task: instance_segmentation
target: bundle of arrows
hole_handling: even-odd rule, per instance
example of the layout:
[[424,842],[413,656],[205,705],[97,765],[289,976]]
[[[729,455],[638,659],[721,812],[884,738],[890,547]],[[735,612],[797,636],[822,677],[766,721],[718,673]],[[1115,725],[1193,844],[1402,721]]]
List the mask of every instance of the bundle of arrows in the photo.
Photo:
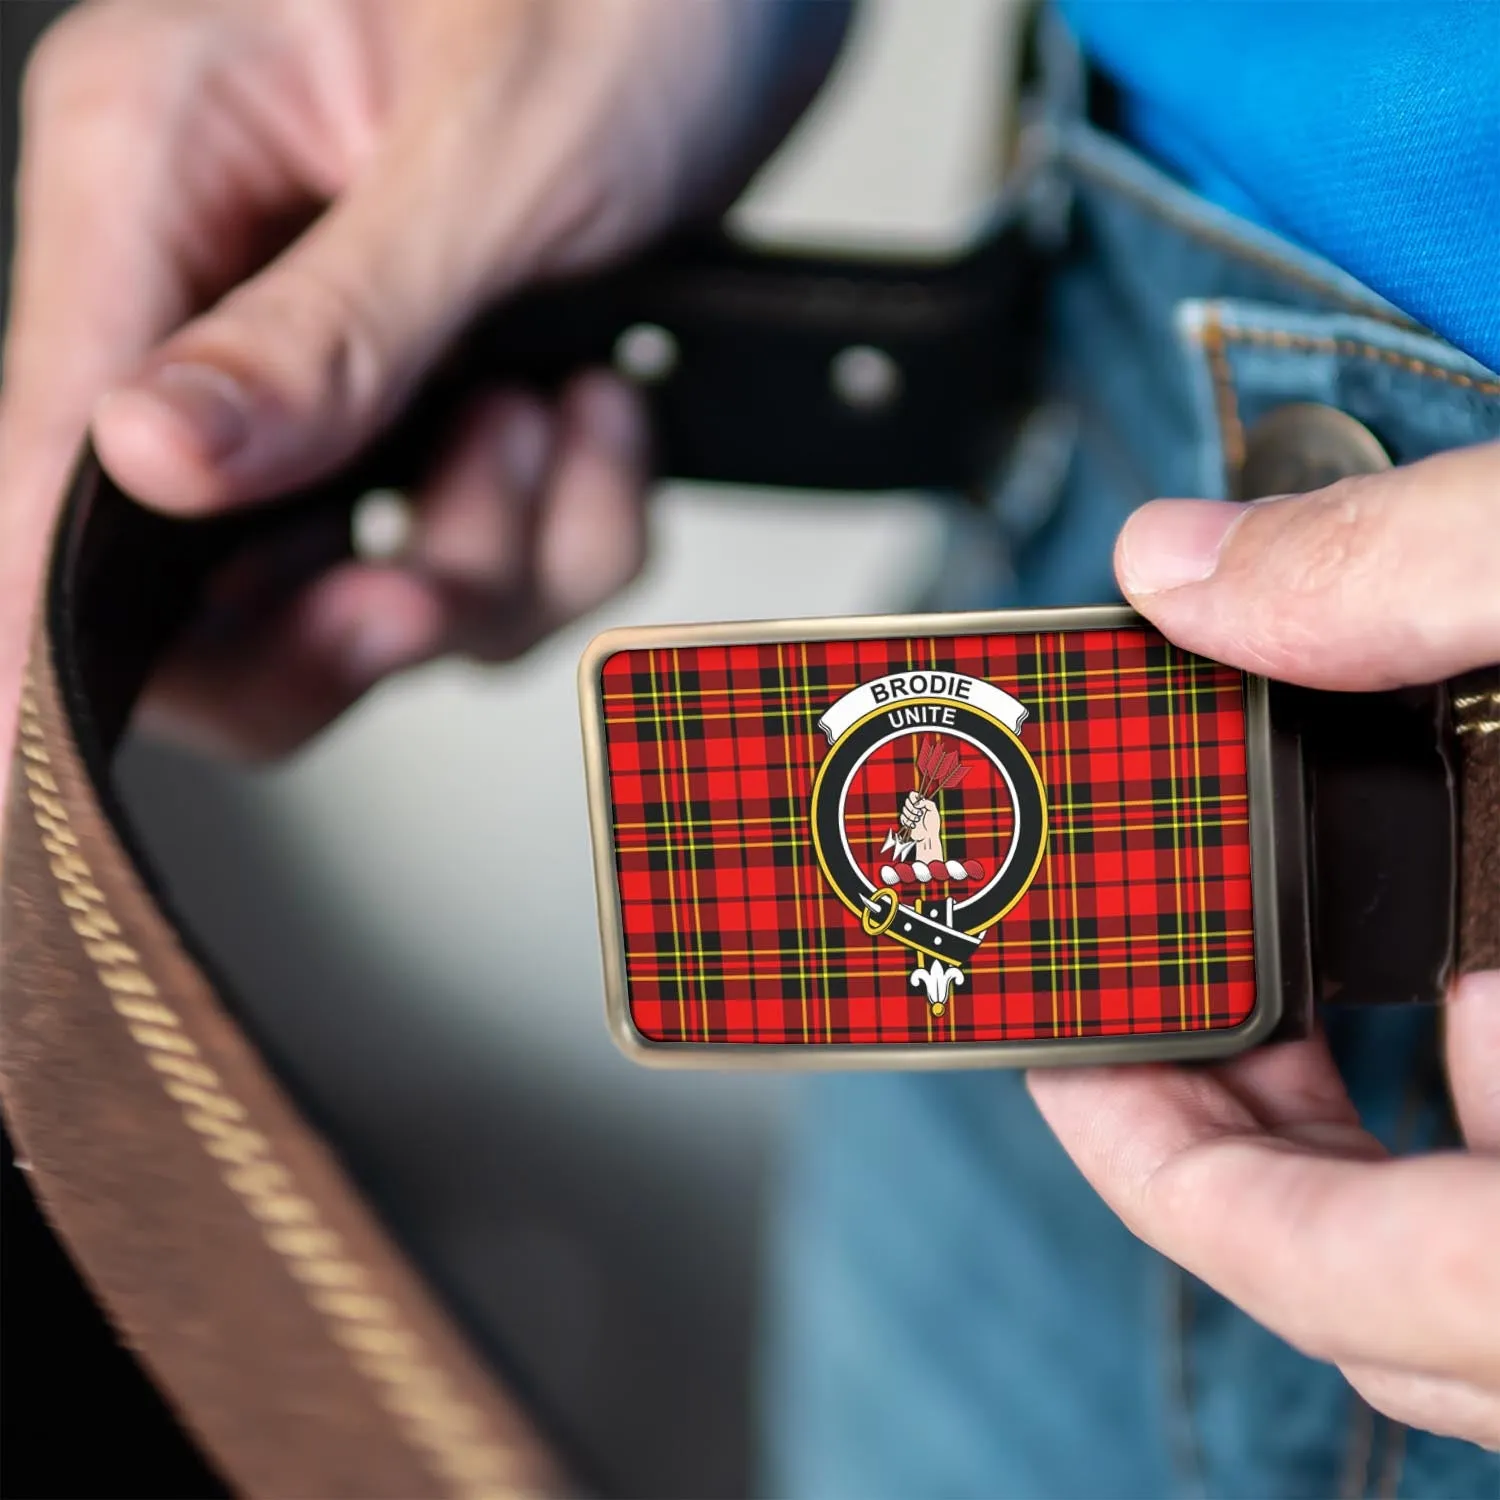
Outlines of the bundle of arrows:
[[[916,882],[924,884],[934,880],[983,880],[984,866],[977,861],[962,861],[955,859],[909,860],[914,845],[913,826],[904,819],[890,830],[881,851],[895,850],[896,860],[880,867],[881,881],[888,885]],[[959,785],[970,769],[956,749],[945,752],[938,739],[923,737],[915,758],[915,789],[919,797],[932,802],[943,790]]]
[[[961,783],[968,773],[969,767],[961,758],[959,750],[944,753],[940,740],[923,737],[916,756],[916,792],[924,800],[934,800],[940,792]],[[900,830],[904,839],[909,841],[911,828],[903,819]]]

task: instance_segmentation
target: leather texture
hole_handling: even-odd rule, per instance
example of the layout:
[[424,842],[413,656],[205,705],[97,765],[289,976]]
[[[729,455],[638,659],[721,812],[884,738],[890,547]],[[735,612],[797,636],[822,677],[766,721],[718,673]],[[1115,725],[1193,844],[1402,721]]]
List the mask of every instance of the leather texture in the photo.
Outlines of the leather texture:
[[1459,796],[1461,837],[1458,879],[1459,902],[1458,961],[1460,972],[1500,968],[1500,667],[1493,667],[1458,678],[1452,685],[1452,708]]
[[291,1103],[157,908],[104,814],[62,713],[50,654],[43,640],[26,694],[7,826],[0,1051],[6,1112],[41,1202],[130,1345],[139,1352],[220,1468],[248,1495],[530,1495],[559,1491],[560,1472],[524,1415],[474,1357],[362,1201],[332,1152]]
[[[131,513],[88,463],[69,506],[23,698],[6,822],[0,932],[0,1086],[6,1118],[41,1205],[118,1329],[237,1492],[269,1496],[517,1496],[565,1491],[564,1471],[524,1408],[469,1347],[224,1001],[139,871],[107,789],[108,756],[129,698],[162,632],[162,612],[133,606],[161,584],[162,572],[138,571],[112,601],[125,623],[95,651],[74,629],[83,622],[104,630],[112,614],[107,588],[78,603],[77,585],[106,560],[90,536],[111,538],[128,560]],[[176,532],[183,545],[162,547],[161,570],[185,569],[214,552]]]

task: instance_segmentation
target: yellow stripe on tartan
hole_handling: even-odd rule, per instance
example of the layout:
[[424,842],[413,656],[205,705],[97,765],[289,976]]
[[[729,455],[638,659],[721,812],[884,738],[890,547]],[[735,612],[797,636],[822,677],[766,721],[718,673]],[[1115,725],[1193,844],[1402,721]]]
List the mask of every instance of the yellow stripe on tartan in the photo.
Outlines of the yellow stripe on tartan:
[[[677,988],[678,1026],[678,1041],[690,1040],[686,1007],[686,984],[683,971],[681,935],[677,919],[677,907],[675,897],[675,872],[671,839],[663,840],[662,848],[667,867],[667,881],[670,898],[669,907],[673,937],[673,956],[676,967],[675,980]],[[665,722],[661,717],[661,692],[658,675],[658,653],[653,652],[648,655],[650,694],[658,726]],[[665,736],[659,734],[656,739],[659,781],[664,787],[667,779]],[[634,966],[630,965],[628,970],[634,974]]]
[[[1182,822],[1185,864],[1185,898],[1193,908],[1184,935],[1184,964],[1192,978],[1191,1003],[1185,1025],[1191,1024],[1198,1012],[1197,987],[1203,976],[1196,962],[1200,953],[1199,934],[1203,915],[1200,902],[1202,894],[1201,880],[1202,845],[1195,818],[1183,817]],[[1179,708],[1183,733],[1180,748],[1182,763],[1182,782],[1191,781],[1193,757],[1196,748],[1194,729],[1196,713],[1190,662],[1184,657],[1181,662],[1185,669],[1179,678]],[[1207,1006],[1211,999],[1205,991],[1202,1003]]]
[[[770,970],[758,965],[744,970],[726,971],[712,976],[727,983],[757,980],[789,980],[801,972],[795,968]],[[994,975],[1035,975],[1037,966],[1027,960],[1004,963],[966,966],[966,972],[979,977]],[[1081,973],[1090,974],[1137,969],[1142,960],[1134,956],[1118,960],[1083,960],[1079,965]],[[890,979],[890,969],[874,964],[868,967],[841,967],[840,975],[848,980]],[[1228,952],[1217,956],[1227,964],[1251,963],[1253,956],[1248,950],[1242,953]],[[1147,962],[1186,961],[1187,955],[1180,952],[1164,952]],[[644,981],[663,977],[651,973],[649,964],[635,976]],[[758,951],[753,957],[764,956]]]
[[[905,643],[905,671],[915,670],[917,664],[914,640],[908,639]],[[925,1006],[923,1013],[926,1038],[930,1043],[934,1036],[934,1018],[931,1013],[930,1006]],[[948,1008],[950,1012],[956,1009],[956,994],[952,998],[954,1002]],[[903,990],[903,996],[909,997],[909,990]],[[931,650],[931,641],[926,644]],[[897,799],[899,804],[903,799]]]
[[[1203,1018],[1205,1026],[1211,1025],[1211,971],[1207,951],[1206,934],[1203,930],[1208,908],[1206,873],[1205,825],[1201,817],[1194,821],[1199,901],[1200,972],[1203,986]],[[1191,708],[1191,729],[1193,741],[1194,790],[1202,790],[1201,735],[1199,708],[1200,665],[1198,658],[1186,657],[1183,664],[1187,667]]]
[[[1083,948],[1096,947],[1101,948],[1161,945],[1165,949],[1172,949],[1172,940],[1152,931],[1136,931],[1105,937],[1078,937],[1074,940]],[[708,963],[737,958],[749,959],[762,955],[790,959],[796,956],[796,947],[786,945],[760,946],[753,948],[720,950]],[[1227,945],[1235,939],[1250,939],[1254,930],[1246,929],[1228,929],[1222,938],[1214,937],[1213,942]],[[991,965],[982,948],[979,955],[969,965],[981,972]],[[1034,945],[1013,938],[1008,946],[1012,950],[1020,951]]]
[[[1065,833],[1074,838],[1084,831],[1097,835],[1149,831],[1155,823],[1092,824],[1088,822],[1076,823],[1071,820],[1058,820],[1049,825],[1052,834]],[[1201,816],[1192,819],[1192,827],[1204,830],[1219,829],[1227,830],[1247,826],[1248,816],[1225,817]],[[726,846],[721,838],[677,839],[677,849],[698,854],[722,852]],[[788,847],[793,841],[782,837],[761,840],[733,839],[733,849],[740,850]],[[619,839],[616,848],[622,854],[646,853],[656,845],[652,839],[639,840]],[[890,814],[873,814],[863,820],[874,832],[883,829],[892,818]],[[965,808],[963,816],[970,825],[979,819],[986,810]],[[670,830],[670,823],[664,822],[651,831],[663,834]],[[717,825],[725,831],[732,830],[735,824]]]
[[[789,815],[783,817],[767,814],[744,820],[737,817],[690,819],[682,819],[679,825],[695,830],[731,829],[753,824],[794,826],[801,822],[800,817]],[[617,832],[658,832],[677,824],[667,816],[641,821],[617,821],[614,826]],[[1132,808],[1159,809],[1161,804],[1155,797],[1094,802],[1090,811],[1122,810]],[[1202,793],[1183,794],[1180,799],[1182,806],[1190,810],[1201,808],[1210,803],[1217,805],[1243,802],[1243,798],[1229,798],[1219,794],[1211,798]],[[985,806],[965,806],[965,816],[1001,815],[1012,811],[1010,804]],[[867,812],[850,811],[848,821],[864,820],[873,824],[887,818],[888,814],[877,811]],[[1148,822],[1116,824],[1108,828],[1090,823],[1089,829],[1120,832],[1153,826]],[[1050,815],[1056,809],[1049,809],[1049,826],[1054,826],[1057,820]]]
[[[800,870],[801,861],[795,849],[790,865],[793,880],[794,906],[797,922],[797,952],[799,960],[797,973],[801,1015],[802,1041],[809,1042],[808,1007],[808,988],[806,968],[806,946],[803,939]],[[789,741],[785,733],[789,717],[787,705],[787,678],[782,643],[776,643],[776,655],[783,729],[784,756],[786,768],[787,792],[789,807],[796,807],[796,795]]]
[[[829,993],[830,965],[828,943],[828,924],[822,919],[821,900],[821,889],[815,886],[811,898],[813,903],[811,911],[818,937],[820,963],[819,974],[820,998],[825,1042],[832,1039],[831,1003]],[[805,737],[809,732],[807,725],[810,665],[807,642],[801,644],[802,656],[802,676],[800,680],[801,700],[798,704],[800,731],[795,742],[800,746],[805,746]],[[819,732],[813,727],[812,734]]]
[[[688,861],[693,915],[693,930],[697,960],[696,980],[699,993],[699,1015],[703,1041],[710,1041],[711,1033],[705,978],[706,954],[704,947],[696,848],[691,840],[686,845],[677,841],[678,852],[686,851]],[[680,649],[672,648],[672,666],[677,707],[677,733],[682,769],[682,789],[681,806],[685,809],[691,805],[691,773],[688,750],[687,717],[681,693],[681,672]]]
[[[696,721],[704,724],[733,721],[743,718],[749,705],[695,715]],[[1112,701],[1121,702],[1136,700],[1155,701],[1159,696],[1159,688],[1145,687],[1138,690],[1123,690],[1111,695]],[[638,713],[607,722],[606,728],[614,728],[621,724],[636,725],[649,722],[659,729],[667,726],[668,720],[663,717],[653,718]],[[1054,706],[1054,698],[1062,689],[1047,688],[1039,691],[1032,701],[1044,708]],[[1230,685],[1220,683],[1210,691],[1227,692]],[[765,708],[767,700],[761,697],[760,706]],[[1163,673],[1163,677],[1173,675]]]
[[[1102,668],[1078,668],[1074,675],[1078,679],[1108,679],[1113,683],[1139,678],[1147,680],[1170,675],[1177,670],[1176,657],[1168,656],[1160,666],[1145,663],[1129,666]],[[623,704],[628,708],[627,718],[634,719],[634,708],[639,706],[631,688],[625,687],[612,691],[606,686],[601,697],[606,713],[612,704]],[[737,697],[742,695],[726,688],[701,688],[688,690],[688,698]],[[1153,689],[1147,688],[1136,691],[1115,691],[1111,688],[1110,698],[1151,696]],[[935,650],[951,646],[954,640],[963,638],[929,638],[928,642]],[[653,656],[659,654],[655,648],[624,653],[628,656],[642,655]],[[830,702],[838,696],[838,689],[830,688]],[[1044,698],[1049,690],[1047,684],[1039,684]],[[916,670],[915,664],[909,656],[907,670]],[[964,671],[960,668],[939,667],[943,671]],[[762,689],[760,695],[763,699],[769,695]],[[874,640],[873,645],[890,644]],[[834,642],[818,642],[826,646]]]
[[[1166,803],[1170,811],[1170,825],[1173,861],[1173,876],[1172,889],[1175,901],[1174,911],[1179,943],[1184,932],[1183,887],[1181,861],[1182,812],[1184,800],[1180,791],[1177,770],[1177,752],[1175,728],[1177,711],[1175,691],[1179,678],[1174,670],[1163,675],[1166,698],[1167,761],[1169,773],[1169,795]],[[1187,985],[1181,984],[1178,989],[1179,1029],[1187,1029],[1188,1004]],[[1173,662],[1173,651],[1169,644],[1164,658],[1170,666]],[[1176,956],[1180,962],[1182,958],[1180,951]]]
[[[1048,866],[1044,881],[1047,894],[1047,943],[1052,1035],[1056,1037],[1061,1034],[1058,1004],[1057,934],[1055,904],[1055,885],[1051,868],[1052,854],[1050,849],[1045,856]],[[1034,719],[1037,728],[1039,764],[1047,764],[1046,714],[1042,705],[1044,673],[1043,660],[1043,636],[1039,633],[1033,635],[1035,700],[1038,706]],[[1050,810],[1056,790],[1051,784],[1047,784],[1043,790]]]
[[[1070,949],[1073,961],[1072,973],[1075,1034],[1082,1034],[1084,1024],[1082,1011],[1083,991],[1082,973],[1079,967],[1079,927],[1077,837],[1073,822],[1076,811],[1074,799],[1074,782],[1069,777],[1065,797],[1067,824],[1064,839],[1068,855],[1068,886],[1071,909]],[[1071,690],[1072,679],[1068,661],[1068,635],[1062,635],[1059,642],[1060,663],[1058,677],[1063,686],[1061,709],[1064,760],[1070,767],[1072,763],[1071,745],[1070,708],[1076,697]]]
[[[832,975],[832,968],[828,945],[829,922],[823,918],[822,904],[828,900],[829,892],[819,885],[818,890],[818,925],[821,936],[823,967],[820,977],[822,988],[825,1019],[825,1037],[829,1035],[831,1004],[828,991]],[[860,685],[859,667],[851,663],[847,681],[835,682],[830,679],[826,691],[826,701],[831,704],[844,694]],[[822,749],[819,737],[821,733],[813,723],[814,727],[807,732],[816,749]],[[852,919],[840,903],[834,910],[835,920],[848,921]],[[846,966],[839,969],[840,977],[846,980],[852,976]],[[804,668],[806,668],[806,647],[804,643]],[[844,941],[850,940],[847,932]]]

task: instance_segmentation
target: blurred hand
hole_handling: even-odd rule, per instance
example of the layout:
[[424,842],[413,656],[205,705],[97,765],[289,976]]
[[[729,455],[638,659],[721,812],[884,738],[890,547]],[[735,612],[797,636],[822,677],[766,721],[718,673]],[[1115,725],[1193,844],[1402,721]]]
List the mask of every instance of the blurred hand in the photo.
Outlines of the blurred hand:
[[[1132,1230],[1308,1354],[1336,1363],[1370,1403],[1400,1421],[1500,1448],[1500,971],[1468,976],[1451,994],[1445,1016],[1448,1081],[1468,1151],[1393,1161],[1362,1128],[1322,1039],[1274,1047],[1213,1068],[1135,1067],[1031,1074],[1030,1087],[1042,1111],[1076,1162]],[[1315,494],[1239,507],[1204,501],[1162,501],[1145,507],[1128,522],[1115,553],[1118,576],[1131,602],[1182,647],[1270,676],[1327,689],[1374,690],[1432,681],[1500,660],[1500,446],[1459,451],[1379,475],[1348,479]]]
[[[25,80],[18,237],[0,422],[0,740],[9,743],[36,579],[58,495],[90,421],[101,458],[121,486],[147,503],[184,516],[256,502],[339,466],[388,421],[450,340],[480,308],[530,278],[574,270],[621,254],[680,211],[726,199],[812,91],[838,40],[838,8],[714,0],[95,0],[71,13],[43,39]],[[502,659],[604,599],[632,576],[642,559],[643,419],[631,390],[601,371],[575,380],[551,407],[516,389],[481,392],[421,495],[415,539],[395,566],[346,565],[320,579],[250,637],[194,647],[169,666],[145,707],[155,724],[217,746],[269,754],[297,744],[384,675],[450,649]]]

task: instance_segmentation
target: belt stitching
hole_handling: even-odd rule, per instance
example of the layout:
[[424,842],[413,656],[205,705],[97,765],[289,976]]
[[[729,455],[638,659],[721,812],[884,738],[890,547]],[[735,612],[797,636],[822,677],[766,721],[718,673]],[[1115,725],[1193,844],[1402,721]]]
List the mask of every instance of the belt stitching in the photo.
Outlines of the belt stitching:
[[1488,735],[1500,732],[1500,717],[1483,717],[1488,713],[1500,713],[1500,690],[1457,695],[1451,700],[1455,718],[1455,733],[1460,734]]
[[484,1425],[479,1412],[453,1395],[442,1372],[424,1357],[421,1345],[388,1299],[361,1289],[369,1282],[366,1270],[344,1251],[336,1233],[320,1224],[317,1206],[296,1191],[292,1172],[276,1160],[268,1139],[248,1126],[249,1111],[231,1095],[186,1032],[180,1017],[163,1002],[94,879],[54,774],[33,677],[28,674],[20,707],[19,748],[34,820],[72,927],[112,1005],[210,1158],[230,1166],[221,1174],[324,1322],[330,1336],[374,1389],[378,1400],[431,1471],[468,1500],[500,1500],[518,1496],[516,1455],[474,1431]]

